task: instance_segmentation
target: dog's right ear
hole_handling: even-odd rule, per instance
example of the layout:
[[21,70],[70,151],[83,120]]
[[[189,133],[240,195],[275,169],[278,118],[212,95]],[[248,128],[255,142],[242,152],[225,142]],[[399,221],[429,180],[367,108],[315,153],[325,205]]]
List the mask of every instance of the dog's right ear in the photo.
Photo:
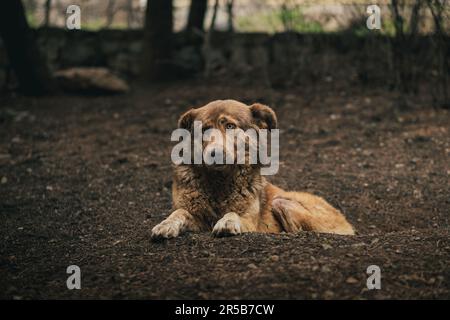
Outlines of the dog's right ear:
[[277,127],[277,118],[275,112],[269,107],[265,105],[259,103],[255,103],[250,106],[250,109],[254,120],[258,127],[262,129],[276,129]]
[[181,115],[181,116],[178,121],[178,128],[182,128],[184,129],[191,130],[195,117],[195,110],[196,109],[192,108],[190,110]]

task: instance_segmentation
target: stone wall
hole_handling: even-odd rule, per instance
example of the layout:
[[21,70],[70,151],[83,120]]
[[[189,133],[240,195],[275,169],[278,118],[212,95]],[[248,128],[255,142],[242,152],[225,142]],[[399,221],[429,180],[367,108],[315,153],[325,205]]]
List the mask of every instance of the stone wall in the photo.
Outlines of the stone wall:
[[[263,81],[275,85],[287,85],[316,80],[335,81],[335,80],[385,82],[386,76],[392,68],[391,41],[387,38],[380,36],[359,37],[351,34],[305,34],[287,33],[271,35],[259,33],[231,34],[218,32],[213,36],[212,46],[207,55],[208,61],[212,67],[215,75],[235,77],[241,81]],[[68,31],[61,29],[35,29],[39,47],[45,55],[49,66],[52,71],[74,66],[105,66],[129,80],[139,75],[142,30],[107,30],[95,32],[79,31]],[[202,38],[191,34],[179,33],[174,36],[175,51],[171,64],[178,70],[180,75],[190,75],[201,72],[205,63],[205,55],[202,49]],[[416,50],[409,53],[417,57],[411,61],[416,61],[425,70],[432,71],[432,65],[433,57],[429,38],[421,38]],[[0,88],[4,88],[8,72],[7,56],[0,40]]]

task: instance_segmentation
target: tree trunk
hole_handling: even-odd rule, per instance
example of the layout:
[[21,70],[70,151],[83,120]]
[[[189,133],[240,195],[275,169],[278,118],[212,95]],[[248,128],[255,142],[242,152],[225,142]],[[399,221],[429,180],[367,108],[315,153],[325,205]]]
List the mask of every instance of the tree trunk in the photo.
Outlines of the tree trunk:
[[205,61],[205,69],[204,74],[207,79],[211,77],[213,70],[214,66],[213,65],[213,59],[211,58],[212,44],[211,46],[212,38],[214,33],[217,15],[219,7],[219,0],[215,0],[211,21],[209,28],[206,35],[205,36],[203,47],[203,53]]
[[0,0],[0,36],[2,37],[9,59],[9,61],[19,81],[20,90],[25,94],[36,95],[42,94],[48,91],[51,85],[50,76],[46,65],[41,57],[31,30],[28,25],[25,15],[24,8],[20,0]]
[[234,30],[233,16],[233,12],[234,0],[228,0],[226,5],[227,9],[228,19],[228,30],[229,32],[233,32]]
[[46,0],[45,5],[45,13],[44,26],[47,27],[49,26],[50,22],[51,4],[52,1],[50,0]]
[[450,55],[450,48],[448,44],[446,30],[443,26],[445,25],[444,14],[447,0],[440,1],[438,0],[427,0],[427,5],[432,15],[435,28],[433,38],[437,53],[437,71],[438,83],[432,90],[435,102],[444,108],[450,109],[450,97],[448,89],[450,80],[449,78],[450,68],[448,58]]
[[143,78],[152,81],[156,81],[170,78],[169,70],[171,54],[172,31],[173,27],[172,6],[172,0],[148,0],[147,2],[143,49],[142,74]]
[[127,26],[129,30],[132,26],[133,20],[134,20],[133,9],[133,1],[131,0],[127,0],[126,6],[127,16]]
[[116,0],[109,0],[108,3],[106,10],[106,27],[108,28],[112,25],[114,18],[116,12],[115,5]]
[[186,29],[187,30],[194,30],[203,31],[204,29],[204,21],[207,9],[207,5],[208,1],[206,0],[191,0],[191,2]]
[[409,31],[412,36],[416,36],[418,33],[420,18],[420,11],[422,7],[422,0],[416,0],[412,8],[411,14]]
[[404,27],[404,20],[403,13],[405,5],[404,0],[391,0],[391,9],[394,20],[395,36],[391,39],[391,44],[393,59],[393,65],[395,73],[395,80],[394,87],[403,92],[411,92],[411,68],[408,61],[408,56],[405,52],[407,51],[409,45],[406,38]]

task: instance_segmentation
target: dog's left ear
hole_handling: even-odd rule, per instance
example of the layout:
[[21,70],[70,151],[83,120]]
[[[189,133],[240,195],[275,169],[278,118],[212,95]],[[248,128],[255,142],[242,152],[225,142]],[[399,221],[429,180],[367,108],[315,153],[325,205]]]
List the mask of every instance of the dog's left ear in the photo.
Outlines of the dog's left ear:
[[262,129],[276,129],[277,127],[277,118],[275,112],[269,107],[265,105],[263,105],[259,103],[255,103],[250,106],[250,108],[254,121],[259,128]]
[[178,128],[182,128],[184,129],[191,130],[195,117],[195,110],[196,109],[192,108],[191,109],[187,111],[181,115],[178,121]]

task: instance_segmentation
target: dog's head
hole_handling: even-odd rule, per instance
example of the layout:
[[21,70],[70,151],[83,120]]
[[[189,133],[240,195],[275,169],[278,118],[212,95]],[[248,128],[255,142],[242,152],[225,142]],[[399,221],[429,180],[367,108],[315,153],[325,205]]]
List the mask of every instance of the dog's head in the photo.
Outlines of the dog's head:
[[[246,146],[245,151],[246,164],[250,163],[248,159],[250,148],[258,148],[258,136],[262,129],[272,130],[277,128],[277,119],[275,113],[270,107],[257,103],[253,104],[249,106],[243,103],[233,100],[216,100],[200,108],[192,109],[182,114],[178,122],[179,128],[187,129],[193,133],[198,127],[201,123],[201,130],[203,134],[202,144],[204,152],[214,157],[222,154],[225,164],[243,164],[238,162],[238,150],[242,143]],[[218,165],[208,166],[218,170],[223,170],[226,166]],[[256,137],[246,133],[251,133],[256,132]],[[236,134],[230,138],[230,133]],[[229,163],[232,158],[234,163]],[[216,136],[220,133],[221,137]]]

